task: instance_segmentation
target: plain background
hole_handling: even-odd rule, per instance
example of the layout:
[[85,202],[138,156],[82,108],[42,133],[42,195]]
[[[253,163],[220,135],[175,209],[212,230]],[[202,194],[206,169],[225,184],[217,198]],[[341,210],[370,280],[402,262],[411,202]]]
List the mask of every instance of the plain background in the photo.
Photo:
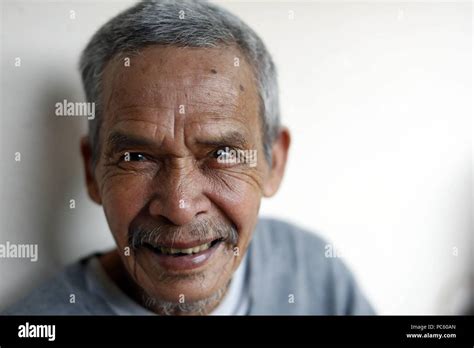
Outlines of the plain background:
[[[361,286],[380,314],[451,314],[463,312],[472,288],[473,242],[472,101],[472,3],[466,2],[254,2],[227,2],[223,5],[245,20],[265,41],[278,66],[283,120],[292,132],[293,140],[287,174],[280,192],[272,199],[263,201],[262,214],[288,220],[317,232],[338,248],[344,260],[354,272]],[[0,259],[0,310],[26,293],[40,281],[79,257],[114,245],[102,211],[87,198],[79,153],[79,139],[86,129],[85,118],[59,118],[54,115],[54,104],[63,100],[84,101],[77,66],[80,52],[99,26],[133,2],[87,1],[77,2],[11,1],[1,4],[1,169],[0,243],[39,243],[39,260]],[[76,209],[69,209],[69,199],[76,199]],[[21,162],[14,161],[15,152],[21,152]],[[16,56],[21,58],[21,67],[14,66]]]

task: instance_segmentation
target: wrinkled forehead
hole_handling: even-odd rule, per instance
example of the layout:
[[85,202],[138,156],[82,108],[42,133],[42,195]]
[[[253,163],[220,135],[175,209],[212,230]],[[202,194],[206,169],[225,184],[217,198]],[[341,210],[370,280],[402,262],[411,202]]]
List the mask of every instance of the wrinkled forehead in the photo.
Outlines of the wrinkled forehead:
[[[254,73],[239,50],[231,46],[215,48],[195,48],[168,46],[150,46],[134,54],[121,54],[110,61],[104,70],[102,102],[103,108],[110,121],[117,121],[128,110],[144,110],[148,108],[166,113],[173,113],[177,110],[182,111],[191,117],[231,117],[249,121],[258,116],[259,104],[258,92]],[[144,112],[141,117],[153,114]]]

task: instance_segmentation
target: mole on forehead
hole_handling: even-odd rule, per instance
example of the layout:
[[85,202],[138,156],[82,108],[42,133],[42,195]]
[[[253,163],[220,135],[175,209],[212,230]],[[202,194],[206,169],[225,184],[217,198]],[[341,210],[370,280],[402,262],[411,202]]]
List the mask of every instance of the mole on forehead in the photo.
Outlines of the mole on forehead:
[[[107,64],[105,71],[105,75],[115,80],[127,80],[135,78],[139,76],[147,77],[159,75],[163,79],[180,79],[187,78],[190,83],[204,76],[209,79],[214,78],[220,80],[227,79],[236,83],[238,88],[240,85],[244,86],[253,80],[253,74],[251,69],[238,49],[234,47],[200,48],[189,48],[157,46],[152,46],[143,49],[137,53],[133,53],[129,56],[125,53],[120,54]],[[236,58],[240,64],[235,66]],[[123,64],[127,58],[127,64]]]
[[247,104],[251,101],[247,99],[253,94],[247,94],[248,87],[252,82],[241,78],[235,79],[230,78],[224,75],[214,74],[171,74],[165,73],[155,77],[152,74],[144,76],[131,75],[123,78],[111,77],[111,79],[104,84],[104,95],[106,103],[109,107],[122,107],[127,105],[142,104],[150,106],[155,105],[162,105],[168,107],[172,107],[181,104],[232,104],[236,106],[244,99]]
[[104,79],[104,103],[107,112],[113,114],[114,119],[127,108],[144,107],[148,114],[173,112],[181,104],[186,105],[186,111],[187,115],[203,113],[233,115],[242,109],[248,109],[247,113],[252,112],[254,103],[251,96],[258,94],[254,85],[253,75],[244,61],[239,67],[234,67],[234,56],[240,52],[235,49],[186,49],[174,47],[159,47],[154,46],[143,50],[130,56],[130,63],[128,67],[123,64],[123,55],[114,59],[106,68]]

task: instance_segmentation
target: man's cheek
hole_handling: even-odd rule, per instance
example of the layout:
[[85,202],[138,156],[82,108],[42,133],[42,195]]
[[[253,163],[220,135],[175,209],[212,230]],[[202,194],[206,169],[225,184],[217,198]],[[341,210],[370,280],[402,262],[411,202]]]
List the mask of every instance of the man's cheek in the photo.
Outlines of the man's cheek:
[[240,185],[234,184],[232,190],[229,189],[224,191],[220,190],[215,190],[209,193],[209,197],[225,215],[236,227],[239,232],[246,232],[249,226],[255,220],[258,213],[261,198],[259,192],[252,187],[252,186],[242,182]]
[[237,245],[233,247],[232,254],[235,258],[234,267],[237,267],[246,251],[250,241],[256,224],[261,198],[257,190],[256,190],[250,185],[245,184],[240,186],[237,190],[232,190],[232,192],[213,192],[211,200],[212,199],[214,202],[232,224],[234,224],[237,229],[239,235]]
[[145,205],[142,199],[143,196],[138,189],[134,190],[129,186],[123,184],[121,185],[114,185],[106,190],[107,194],[103,196],[103,205],[106,217],[110,228],[115,237],[119,237],[121,239],[126,238],[126,235],[130,222],[138,215]]

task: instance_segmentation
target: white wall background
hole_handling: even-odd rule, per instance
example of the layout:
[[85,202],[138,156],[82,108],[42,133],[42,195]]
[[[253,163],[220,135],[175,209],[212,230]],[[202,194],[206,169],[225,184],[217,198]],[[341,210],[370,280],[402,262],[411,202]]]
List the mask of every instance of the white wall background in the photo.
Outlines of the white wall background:
[[[453,314],[462,310],[472,286],[473,245],[472,98],[472,4],[468,2],[283,2],[227,2],[223,5],[241,17],[263,37],[278,66],[283,117],[294,135],[287,175],[280,193],[263,204],[262,213],[291,221],[316,231],[337,246],[379,312],[383,314]],[[79,138],[87,129],[84,118],[59,118],[54,115],[54,103],[64,100],[83,101],[77,64],[80,52],[97,27],[133,2],[87,1],[76,2],[8,1],[1,4],[1,174],[0,243],[39,243],[40,258],[37,263],[16,259],[0,259],[0,309],[22,296],[40,280],[81,256],[113,245],[102,210],[87,199],[79,154]],[[21,152],[21,162],[14,162],[14,152]],[[69,199],[76,199],[76,209],[69,209]],[[22,59],[21,67],[14,66],[16,56]],[[75,11],[75,19],[70,18],[71,10]]]

